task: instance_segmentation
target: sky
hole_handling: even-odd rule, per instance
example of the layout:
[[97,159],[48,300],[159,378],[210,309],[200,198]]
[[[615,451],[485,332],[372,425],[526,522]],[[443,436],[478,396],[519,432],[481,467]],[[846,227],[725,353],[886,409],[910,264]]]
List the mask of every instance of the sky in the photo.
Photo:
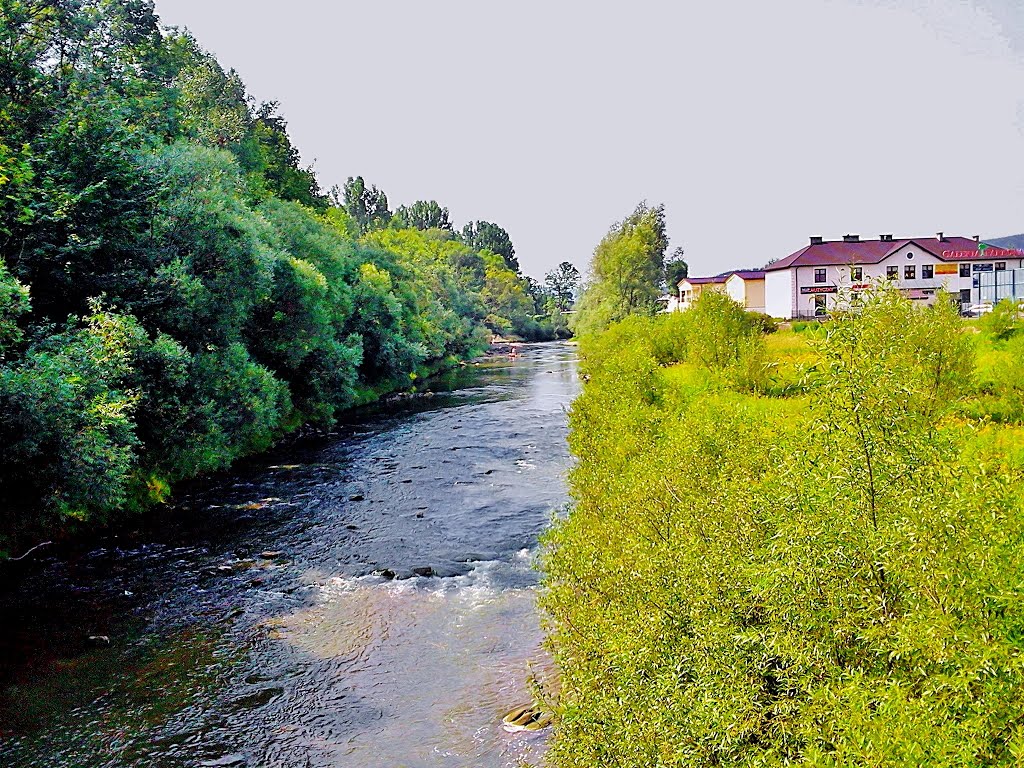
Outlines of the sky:
[[512,237],[523,271],[538,278],[565,259],[585,269],[599,240],[641,201],[665,205],[671,248],[683,248],[693,276],[761,265],[803,247],[811,236],[933,236],[935,232],[986,238],[1024,232],[1024,3],[1014,0],[746,0],[693,2],[528,0],[155,0],[163,24],[188,28],[225,68],[237,69],[256,102],[278,100],[293,140],[326,189],[358,174],[385,191],[392,206],[430,198],[449,208],[456,225],[482,218],[502,225]]

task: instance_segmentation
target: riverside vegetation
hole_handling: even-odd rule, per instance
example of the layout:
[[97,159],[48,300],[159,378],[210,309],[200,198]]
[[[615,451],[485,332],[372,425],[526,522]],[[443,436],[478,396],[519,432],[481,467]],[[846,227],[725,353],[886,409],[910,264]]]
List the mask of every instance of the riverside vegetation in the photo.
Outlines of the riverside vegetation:
[[553,275],[551,292],[522,275],[507,231],[488,221],[471,222],[457,233],[446,209],[431,200],[391,209],[383,192],[356,177],[325,195],[310,168],[303,167],[275,103],[254,104],[235,71],[227,71],[186,32],[161,29],[152,3],[145,0],[0,0],[0,500],[0,559],[46,535],[74,532],[79,524],[163,501],[174,482],[223,467],[305,424],[330,425],[341,410],[369,401],[482,348],[490,332],[539,340],[566,331],[560,315],[579,275],[567,262]]
[[1005,306],[972,328],[946,300],[923,308],[882,287],[858,314],[839,315],[823,325],[776,332],[721,294],[703,294],[691,311],[660,317],[631,317],[581,340],[581,370],[589,381],[570,411],[571,449],[579,459],[569,478],[574,507],[547,537],[545,608],[562,683],[551,761],[555,766],[918,766],[1020,765],[1024,760],[1024,350],[1024,330],[1014,307]]

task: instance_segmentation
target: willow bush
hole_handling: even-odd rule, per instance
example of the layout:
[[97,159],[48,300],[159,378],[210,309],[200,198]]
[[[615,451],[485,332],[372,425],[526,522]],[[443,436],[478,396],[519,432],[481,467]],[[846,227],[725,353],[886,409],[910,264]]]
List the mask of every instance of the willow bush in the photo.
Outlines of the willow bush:
[[[589,381],[570,412],[570,444],[579,461],[569,477],[575,506],[547,537],[545,596],[550,642],[564,679],[551,760],[556,766],[783,765],[1017,765],[1024,757],[1024,507],[1024,432],[964,415],[964,404],[979,399],[971,375],[976,347],[948,302],[925,309],[883,289],[858,314],[836,318],[813,336],[776,333],[770,346],[747,336],[727,363],[692,352],[708,340],[691,335],[720,321],[715,332],[734,327],[734,308],[719,302],[696,307],[705,317],[624,323],[581,346]],[[793,349],[785,337],[804,339],[794,355],[811,355],[802,386],[775,397],[746,385],[740,372],[787,365],[777,350]],[[660,333],[691,333],[676,345],[683,363],[668,367],[651,351],[666,344]]]

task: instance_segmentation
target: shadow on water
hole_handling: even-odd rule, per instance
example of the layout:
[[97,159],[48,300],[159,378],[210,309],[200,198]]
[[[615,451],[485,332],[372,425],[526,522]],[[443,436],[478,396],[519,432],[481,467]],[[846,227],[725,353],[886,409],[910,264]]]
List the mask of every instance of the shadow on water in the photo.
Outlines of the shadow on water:
[[88,552],[53,554],[0,596],[7,629],[0,639],[0,755],[5,765],[318,766],[503,766],[540,755],[544,736],[505,735],[498,722],[502,712],[530,697],[525,682],[531,665],[544,666],[534,600],[537,575],[530,565],[539,534],[566,500],[565,410],[577,390],[573,350],[563,345],[527,345],[521,359],[468,367],[429,384],[435,395],[388,403],[339,428],[337,435],[299,440],[211,482],[195,485],[157,522],[106,538]]

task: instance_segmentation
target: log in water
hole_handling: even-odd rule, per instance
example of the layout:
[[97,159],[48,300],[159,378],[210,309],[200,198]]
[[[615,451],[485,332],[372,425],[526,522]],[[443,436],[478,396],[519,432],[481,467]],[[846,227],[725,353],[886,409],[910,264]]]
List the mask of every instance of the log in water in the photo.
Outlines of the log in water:
[[539,534],[566,501],[565,411],[577,388],[573,351],[564,345],[524,346],[520,358],[463,369],[450,392],[389,408],[340,430],[336,438],[289,446],[192,491],[162,517],[171,521],[110,537],[87,553],[48,553],[0,597],[5,629],[0,644],[0,760],[6,766],[510,766],[540,756],[544,733],[506,733],[501,715],[532,697],[526,685],[531,668],[545,668],[534,598],[538,575],[532,566]]

